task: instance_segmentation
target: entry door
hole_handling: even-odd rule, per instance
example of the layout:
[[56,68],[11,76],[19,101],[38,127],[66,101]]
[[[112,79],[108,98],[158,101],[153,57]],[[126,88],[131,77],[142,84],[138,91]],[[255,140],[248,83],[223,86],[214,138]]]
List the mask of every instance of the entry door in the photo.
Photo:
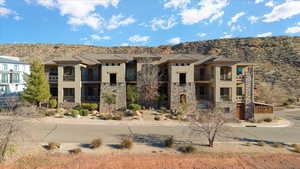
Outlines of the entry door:
[[245,118],[245,105],[241,103],[237,104],[237,108],[236,112],[237,110],[236,114],[238,119],[240,120],[244,120]]

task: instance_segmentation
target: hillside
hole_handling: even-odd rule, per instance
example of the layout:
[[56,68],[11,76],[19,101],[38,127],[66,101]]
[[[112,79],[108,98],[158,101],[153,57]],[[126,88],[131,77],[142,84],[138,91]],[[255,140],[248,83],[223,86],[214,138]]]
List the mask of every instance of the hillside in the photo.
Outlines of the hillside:
[[[24,60],[29,61],[35,57],[41,58],[43,60],[48,60],[55,57],[81,55],[95,53],[124,53],[128,54],[151,53],[161,53],[165,54],[176,53],[194,54],[197,53],[210,56],[219,55],[223,55],[227,57],[240,58],[244,61],[257,63],[256,80],[257,78],[257,90],[261,98],[262,99],[268,102],[286,102],[288,98],[299,97],[300,95],[300,37],[285,37],[247,38],[224,39],[204,41],[190,42],[183,43],[173,46],[145,47],[105,47],[95,46],[75,45],[53,44],[4,44],[0,45],[0,55],[20,56]],[[270,96],[274,96],[275,100],[270,100]]]

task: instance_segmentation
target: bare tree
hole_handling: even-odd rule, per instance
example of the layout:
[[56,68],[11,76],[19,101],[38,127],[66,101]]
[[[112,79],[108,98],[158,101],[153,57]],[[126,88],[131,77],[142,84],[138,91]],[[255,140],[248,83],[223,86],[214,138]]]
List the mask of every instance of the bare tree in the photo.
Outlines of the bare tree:
[[1,100],[1,103],[2,101],[4,107],[1,113],[0,122],[0,162],[4,161],[6,156],[6,154],[9,148],[10,144],[16,143],[18,139],[23,139],[24,136],[30,131],[26,130],[25,124],[24,122],[30,118],[37,117],[37,112],[38,112],[35,106],[28,105],[26,106],[22,105],[18,105],[18,101],[13,98],[6,98]]
[[209,109],[201,110],[196,110],[193,115],[192,117],[192,121],[190,127],[191,131],[192,129],[192,134],[197,135],[204,135],[208,140],[209,146],[212,147],[214,146],[214,142],[216,137],[226,132],[226,130],[224,126],[225,122],[232,120],[227,116],[226,116],[222,110],[223,109],[213,108],[207,108]]
[[158,91],[159,85],[158,80],[159,82],[159,70],[158,65],[153,64],[151,59],[150,58],[146,58],[142,60],[143,65],[142,63],[141,71],[139,72],[138,73],[138,83],[139,99],[141,103],[147,105],[145,106],[149,106],[154,104],[159,95]]

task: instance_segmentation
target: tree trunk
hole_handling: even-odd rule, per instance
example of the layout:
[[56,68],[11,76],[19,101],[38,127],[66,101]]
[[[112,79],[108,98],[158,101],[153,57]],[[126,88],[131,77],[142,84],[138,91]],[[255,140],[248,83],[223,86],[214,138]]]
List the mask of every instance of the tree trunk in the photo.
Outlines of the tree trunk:
[[209,142],[209,147],[213,148],[211,147],[215,146],[213,145],[214,141],[214,139],[210,139],[208,140]]

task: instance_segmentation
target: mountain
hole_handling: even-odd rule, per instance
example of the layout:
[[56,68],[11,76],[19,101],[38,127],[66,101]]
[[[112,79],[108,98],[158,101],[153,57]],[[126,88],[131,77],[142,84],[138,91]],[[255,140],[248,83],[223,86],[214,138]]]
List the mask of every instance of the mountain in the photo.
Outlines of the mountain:
[[191,42],[187,42],[172,46],[167,45],[155,47],[134,46],[126,47],[107,47],[80,45],[50,44],[0,44],[0,55],[19,56],[22,60],[29,61],[35,58],[39,58],[43,60],[48,60],[55,57],[83,55],[94,53],[102,54],[107,53],[114,54],[112,53],[137,54],[143,53],[162,54],[176,54],[180,53],[189,54],[199,54],[211,56],[221,55],[232,58],[239,58],[246,62],[253,62],[257,64],[256,73],[256,87],[258,95],[260,99],[270,103],[274,102],[282,104],[283,103],[291,102],[300,96],[300,37],[295,37],[282,36],[278,37],[252,38],[241,38],[225,39]]

